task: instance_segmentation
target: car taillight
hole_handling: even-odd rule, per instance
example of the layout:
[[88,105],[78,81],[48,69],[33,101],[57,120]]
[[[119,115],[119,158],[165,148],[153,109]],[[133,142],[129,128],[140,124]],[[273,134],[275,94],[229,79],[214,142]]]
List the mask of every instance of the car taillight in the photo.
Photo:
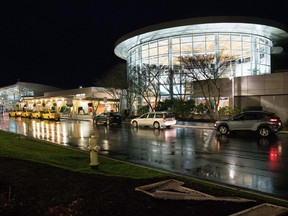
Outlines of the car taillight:
[[276,118],[270,118],[269,121],[272,122],[278,122],[278,119]]
[[163,117],[163,121],[166,121],[166,114],[164,114]]

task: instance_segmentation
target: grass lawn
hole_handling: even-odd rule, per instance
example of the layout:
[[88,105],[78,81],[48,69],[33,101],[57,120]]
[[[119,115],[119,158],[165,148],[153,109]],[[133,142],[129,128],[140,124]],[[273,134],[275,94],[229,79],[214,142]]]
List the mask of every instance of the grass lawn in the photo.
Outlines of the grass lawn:
[[[99,167],[96,171],[89,166],[90,161],[89,152],[72,149],[11,133],[0,131],[0,162],[1,166],[0,175],[0,215],[91,215],[174,215],[178,214],[185,215],[210,215],[213,208],[213,215],[228,215],[262,203],[264,200],[254,194],[247,194],[231,189],[208,183],[195,179],[182,177],[139,166],[105,157],[99,156]],[[157,199],[134,190],[137,187],[172,178],[183,181],[186,187],[216,196],[239,196],[256,200],[256,202],[238,203],[231,202],[167,200]]]
[[0,157],[8,157],[27,160],[39,163],[41,163],[69,170],[76,172],[97,174],[127,177],[132,178],[148,178],[163,177],[168,175],[163,173],[149,169],[142,168],[128,163],[123,162],[119,163],[119,161],[100,156],[99,161],[100,165],[97,171],[91,169],[89,165],[90,161],[90,156],[88,150],[87,152],[64,147],[59,145],[28,138],[27,137],[0,131],[0,150],[1,148]]

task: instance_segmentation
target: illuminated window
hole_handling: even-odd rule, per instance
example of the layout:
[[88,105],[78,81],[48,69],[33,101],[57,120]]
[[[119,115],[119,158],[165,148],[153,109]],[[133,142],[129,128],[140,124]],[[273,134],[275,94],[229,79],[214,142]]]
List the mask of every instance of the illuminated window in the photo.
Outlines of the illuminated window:
[[180,52],[180,44],[173,44],[172,46],[172,50],[173,54],[175,52]]
[[194,45],[193,47],[194,51],[195,52],[204,52],[205,50],[205,43],[203,42],[194,42],[193,46]]
[[190,43],[191,45],[192,41],[192,36],[188,36],[186,37],[182,37],[181,39],[181,43]]
[[181,45],[181,52],[192,52],[192,43],[184,43],[182,44]]
[[206,51],[214,51],[215,49],[215,42],[213,41],[209,42],[206,42]]
[[159,55],[167,54],[168,52],[168,46],[163,46],[159,47]]
[[205,40],[205,35],[195,35],[193,36],[193,40],[194,44],[196,42],[202,41],[203,43]]
[[165,40],[159,40],[158,44],[160,45],[158,46],[168,46],[168,39],[163,39]]
[[224,76],[231,76],[232,71],[235,76],[244,76],[271,73],[271,47],[273,46],[272,41],[258,35],[254,35],[231,33],[217,33],[197,34],[199,33],[187,35],[163,38],[156,40],[148,41],[135,47],[129,51],[127,59],[128,68],[133,74],[133,68],[149,64],[161,66],[163,70],[159,83],[162,93],[169,94],[164,90],[167,86],[167,74],[170,69],[174,70],[174,91],[182,94],[185,90],[182,84],[187,77],[180,73],[176,76],[177,72],[182,71],[182,67],[179,61],[179,56],[193,55],[198,54],[213,54],[221,52],[223,55],[232,56],[235,60],[232,67],[228,68]]
[[158,48],[156,47],[154,48],[150,48],[149,50],[149,54],[150,56],[154,56],[158,55]]

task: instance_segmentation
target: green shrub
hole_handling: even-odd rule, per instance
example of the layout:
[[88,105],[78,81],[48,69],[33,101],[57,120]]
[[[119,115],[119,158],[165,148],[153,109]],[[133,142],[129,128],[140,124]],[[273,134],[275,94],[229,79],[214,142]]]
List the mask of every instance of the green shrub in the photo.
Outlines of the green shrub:
[[137,112],[139,116],[140,115],[141,115],[149,111],[149,106],[147,105],[145,106],[141,106],[139,107]]
[[229,116],[229,117],[240,113],[240,110],[238,108],[234,107],[234,108],[230,106],[224,106],[226,107],[221,107],[218,112],[219,115],[222,115]]

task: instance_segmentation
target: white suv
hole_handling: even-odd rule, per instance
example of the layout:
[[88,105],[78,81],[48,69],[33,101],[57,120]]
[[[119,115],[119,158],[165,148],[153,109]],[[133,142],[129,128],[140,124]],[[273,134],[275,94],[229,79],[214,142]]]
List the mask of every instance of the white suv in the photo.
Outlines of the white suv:
[[137,118],[132,119],[131,121],[131,125],[134,127],[138,127],[143,126],[152,127],[155,129],[159,129],[165,127],[169,127],[176,124],[176,119],[174,114],[170,112],[150,112],[146,113]]

